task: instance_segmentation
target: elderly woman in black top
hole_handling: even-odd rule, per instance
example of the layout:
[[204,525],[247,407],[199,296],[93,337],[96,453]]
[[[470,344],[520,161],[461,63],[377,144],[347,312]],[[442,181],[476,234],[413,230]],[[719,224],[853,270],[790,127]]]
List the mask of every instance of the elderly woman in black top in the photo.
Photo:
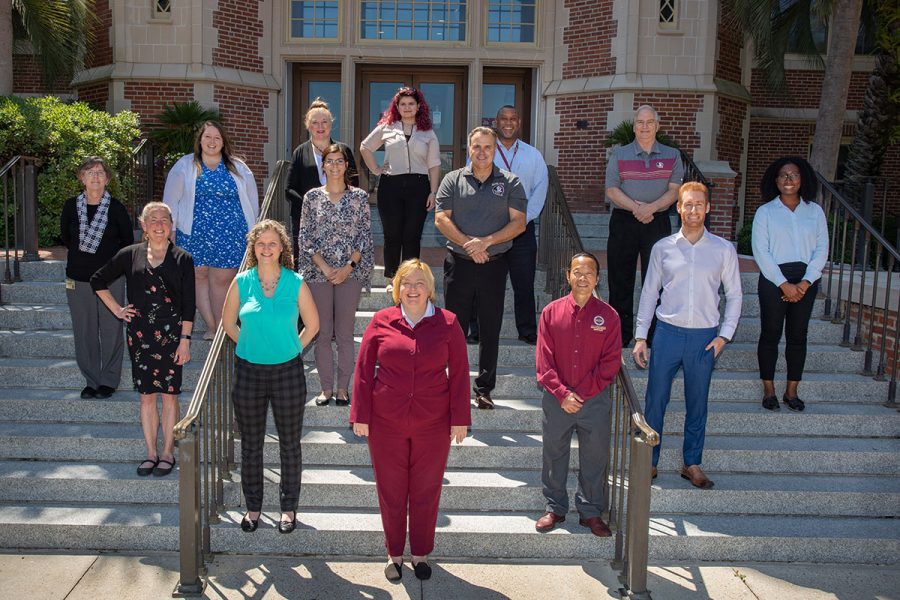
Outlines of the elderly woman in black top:
[[[174,428],[179,416],[178,396],[181,392],[182,366],[190,360],[190,343],[195,311],[195,291],[194,266],[191,254],[169,242],[173,225],[172,214],[168,206],[159,202],[150,202],[145,207],[140,218],[145,240],[121,250],[90,279],[92,287],[110,311],[118,318],[126,321],[134,384],[141,397],[141,419],[147,450],[147,457],[136,470],[139,476],[167,476],[174,469]],[[109,291],[109,284],[123,275],[126,279],[129,304],[122,306]],[[162,454],[157,452],[157,435],[161,424],[164,441]],[[162,395],[162,423],[157,409],[156,394]]]
[[[80,194],[67,200],[63,207],[60,220],[60,234],[63,244],[68,250],[66,269],[66,294],[72,320],[76,362],[87,383],[81,392],[81,399],[109,398],[119,385],[123,355],[123,333],[121,323],[102,304],[91,288],[89,281],[94,272],[110,260],[117,251],[135,242],[130,218],[123,204],[111,196],[105,189],[113,175],[107,163],[102,157],[92,156],[84,160],[79,168],[79,178],[85,188]],[[110,284],[110,294],[121,303],[125,295],[125,281],[120,279]]]

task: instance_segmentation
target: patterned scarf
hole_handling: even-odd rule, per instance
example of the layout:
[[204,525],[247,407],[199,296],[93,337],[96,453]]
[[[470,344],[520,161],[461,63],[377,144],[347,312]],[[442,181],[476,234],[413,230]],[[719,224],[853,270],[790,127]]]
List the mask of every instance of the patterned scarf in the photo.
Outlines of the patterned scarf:
[[79,224],[79,250],[86,253],[95,254],[98,249],[107,225],[108,219],[108,213],[110,202],[110,197],[109,193],[105,191],[93,219],[89,223],[87,213],[87,202],[85,194],[83,192],[78,196],[76,201]]

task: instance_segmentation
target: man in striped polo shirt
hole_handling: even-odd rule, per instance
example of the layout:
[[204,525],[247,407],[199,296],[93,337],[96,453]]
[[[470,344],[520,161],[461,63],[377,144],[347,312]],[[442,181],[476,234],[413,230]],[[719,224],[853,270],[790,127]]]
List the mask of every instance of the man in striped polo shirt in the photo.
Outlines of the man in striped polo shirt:
[[659,119],[655,110],[646,104],[636,110],[634,121],[635,140],[630,144],[615,148],[606,166],[606,195],[613,207],[609,222],[607,257],[610,304],[620,316],[623,348],[632,341],[634,322],[633,300],[637,260],[640,256],[642,279],[646,276],[651,249],[656,242],[671,234],[669,207],[677,200],[677,193],[684,175],[679,150],[656,142],[656,134],[659,129]]

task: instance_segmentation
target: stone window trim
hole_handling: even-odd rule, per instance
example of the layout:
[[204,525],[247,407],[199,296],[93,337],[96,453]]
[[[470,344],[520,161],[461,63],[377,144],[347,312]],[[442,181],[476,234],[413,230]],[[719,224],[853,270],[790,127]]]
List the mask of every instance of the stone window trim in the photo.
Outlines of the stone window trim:
[[[451,10],[455,7],[465,11],[464,18],[454,21],[441,19],[437,20],[416,20],[410,21],[399,19],[367,19],[364,4],[372,4],[372,8],[380,15],[382,1],[389,10],[391,3],[384,0],[370,0],[366,3],[360,2],[357,7],[356,24],[357,44],[364,45],[372,44],[381,45],[405,45],[416,43],[436,46],[469,47],[472,39],[472,11],[479,3],[468,0],[408,0],[402,4],[411,4],[416,12],[427,9],[430,16],[433,7],[443,11]],[[375,23],[393,25],[394,36],[382,37],[367,37],[365,30],[366,25]],[[446,23],[448,33],[455,28],[462,30],[462,37],[458,39],[434,39],[432,30],[435,23]],[[409,38],[399,36],[397,32],[401,23],[406,27],[410,25],[413,29]],[[428,39],[416,39],[416,29],[426,31]]]
[[150,0],[150,17],[149,21],[152,23],[165,23],[167,24],[172,22],[173,5],[176,0]]
[[657,18],[657,34],[682,34],[680,17],[681,5],[682,3],[677,0],[659,0]]
[[513,48],[529,48],[538,47],[541,33],[540,26],[543,0],[529,0],[534,12],[534,20],[530,24],[525,22],[525,25],[530,25],[532,29],[532,39],[529,41],[495,41],[490,39],[490,29],[492,24],[502,26],[508,24],[504,22],[494,23],[490,22],[490,9],[496,5],[507,5],[512,4],[507,0],[491,0],[482,2],[482,12],[481,17],[483,25],[483,32],[482,37],[484,46],[515,49]]
[[[294,0],[287,0],[283,3],[287,11],[284,25],[285,39],[288,44],[312,42],[326,44],[338,44],[343,42],[343,28],[347,3],[343,0],[308,0],[304,2],[298,2]],[[310,4],[317,14],[310,22],[315,27],[323,27],[328,26],[334,29],[336,35],[330,36],[312,36],[294,35],[293,26],[295,20],[300,21],[308,20],[302,18],[294,19],[293,14],[295,4]],[[335,17],[318,17],[318,12],[325,9],[335,12]]]

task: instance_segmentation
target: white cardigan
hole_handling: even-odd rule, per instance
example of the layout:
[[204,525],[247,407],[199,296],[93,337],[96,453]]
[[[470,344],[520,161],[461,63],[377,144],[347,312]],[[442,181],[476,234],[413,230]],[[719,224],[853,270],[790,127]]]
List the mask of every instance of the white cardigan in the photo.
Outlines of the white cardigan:
[[[186,235],[190,235],[192,230],[195,190],[197,177],[193,154],[188,154],[179,159],[172,168],[167,177],[163,194],[163,201],[171,208],[176,228]],[[242,210],[249,229],[255,224],[259,211],[259,203],[257,187],[252,173],[244,162],[235,158],[231,158],[237,169],[239,177],[229,171],[236,184]]]

